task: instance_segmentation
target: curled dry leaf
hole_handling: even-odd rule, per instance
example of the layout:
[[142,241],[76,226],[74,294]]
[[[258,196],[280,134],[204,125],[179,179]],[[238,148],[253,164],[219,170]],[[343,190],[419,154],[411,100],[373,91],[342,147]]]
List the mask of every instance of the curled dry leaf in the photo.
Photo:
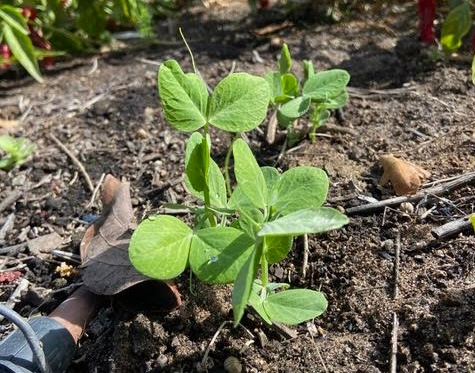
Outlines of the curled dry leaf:
[[379,157],[384,170],[383,175],[380,181],[380,185],[384,185],[391,182],[395,192],[398,195],[414,194],[420,186],[423,179],[429,177],[430,173],[421,167],[402,159],[397,158],[392,155],[383,155]]
[[[127,297],[132,305],[140,300],[132,298],[138,293],[133,291],[138,284],[155,282],[136,271],[129,260],[128,248],[132,232],[135,227],[133,220],[133,212],[128,183],[123,183],[111,175],[107,175],[105,179],[102,193],[103,211],[101,218],[87,229],[80,246],[82,265],[82,277],[85,284],[94,293],[104,295],[115,295],[125,291],[128,297],[120,296],[124,304]],[[160,290],[160,292],[149,292],[149,298],[154,298],[153,310],[142,309],[141,312],[152,311],[169,311],[178,307],[181,303],[181,299],[174,283],[159,281],[159,285],[155,284],[151,288]],[[142,289],[143,285],[138,288]]]

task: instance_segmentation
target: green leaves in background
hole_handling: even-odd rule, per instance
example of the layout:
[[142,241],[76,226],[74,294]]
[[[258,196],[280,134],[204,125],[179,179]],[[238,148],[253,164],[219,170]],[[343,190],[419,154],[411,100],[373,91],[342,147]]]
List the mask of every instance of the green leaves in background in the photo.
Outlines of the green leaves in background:
[[28,27],[25,20],[21,14],[21,9],[7,5],[0,5],[0,20],[4,21],[0,34],[2,34],[12,53],[15,58],[35,80],[41,83],[43,80],[41,76],[33,44],[29,36]]
[[185,74],[177,62],[172,59],[163,63],[160,67],[158,77],[159,94],[166,119],[172,127],[182,131],[188,132],[197,130],[206,124],[206,111],[208,99],[208,93],[205,85],[199,76],[195,74]]
[[456,6],[451,10],[442,24],[441,37],[441,44],[446,51],[450,53],[459,49],[462,44],[462,39],[470,30],[472,22],[472,15],[470,7],[470,1],[464,0],[462,3]]
[[278,62],[279,71],[281,75],[283,75],[289,72],[290,72],[292,61],[288,46],[288,45],[284,43],[281,49],[281,53]]
[[242,132],[251,130],[258,126],[265,118],[270,97],[269,87],[263,78],[244,73],[235,73],[228,76],[218,83],[214,90],[210,100],[208,120],[211,125],[228,132]]

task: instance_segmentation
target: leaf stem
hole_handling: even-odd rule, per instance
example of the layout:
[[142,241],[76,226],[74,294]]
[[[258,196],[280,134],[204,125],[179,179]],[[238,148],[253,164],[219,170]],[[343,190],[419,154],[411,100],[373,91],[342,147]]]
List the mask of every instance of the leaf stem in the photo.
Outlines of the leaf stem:
[[267,294],[267,289],[269,284],[268,271],[268,264],[266,256],[267,247],[266,249],[265,244],[265,239],[262,239],[259,245],[262,245],[263,250],[262,248],[261,263],[261,277],[262,285],[266,292]]
[[211,205],[210,199],[209,180],[209,176],[210,152],[210,147],[208,144],[208,123],[204,127],[204,133],[202,142],[202,161],[204,165],[205,175],[205,181],[206,179],[204,190],[203,190],[205,206],[206,215],[209,221],[211,226],[214,227],[217,225],[216,220],[214,214],[210,209]]

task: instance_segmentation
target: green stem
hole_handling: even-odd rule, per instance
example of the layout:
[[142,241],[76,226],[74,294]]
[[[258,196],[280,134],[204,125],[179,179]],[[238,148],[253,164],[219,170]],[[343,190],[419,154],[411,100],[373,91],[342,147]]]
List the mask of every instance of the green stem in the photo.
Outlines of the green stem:
[[266,258],[266,254],[265,239],[262,239],[261,243],[259,244],[263,246],[261,260],[261,279],[263,288],[267,290],[267,288],[269,284],[268,267],[268,263]]

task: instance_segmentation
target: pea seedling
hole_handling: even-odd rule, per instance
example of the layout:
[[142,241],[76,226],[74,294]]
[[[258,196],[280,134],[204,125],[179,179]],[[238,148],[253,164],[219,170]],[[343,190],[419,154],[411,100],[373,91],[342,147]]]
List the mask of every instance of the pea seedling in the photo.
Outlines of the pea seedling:
[[288,46],[283,44],[278,62],[279,71],[272,71],[266,74],[265,78],[271,88],[271,103],[277,111],[277,119],[279,126],[288,129],[290,137],[288,141],[292,143],[298,135],[293,132],[292,123],[308,113],[312,125],[309,137],[314,141],[316,129],[324,123],[330,116],[330,110],[343,107],[348,102],[348,95],[346,88],[351,76],[344,70],[338,69],[316,72],[311,61],[304,61],[304,78],[301,83],[291,71],[292,61]]
[[0,158],[0,168],[6,171],[10,171],[12,169],[16,166],[20,165],[26,162],[28,158],[33,152],[35,149],[35,145],[31,143],[25,138],[14,138],[8,135],[0,136],[0,149],[7,153],[4,157]]
[[273,167],[260,167],[247,143],[238,137],[231,145],[234,162],[235,187],[228,191],[225,179],[218,165],[210,156],[211,150],[210,125],[233,134],[252,130],[265,119],[270,98],[269,86],[264,78],[244,73],[233,73],[221,80],[210,95],[200,75],[193,73],[184,73],[176,60],[168,60],[161,65],[158,76],[159,94],[166,120],[175,129],[192,133],[187,142],[185,153],[185,183],[189,192],[202,203],[197,207],[188,207],[195,217],[193,228],[171,215],[156,215],[142,221],[133,234],[129,249],[130,260],[138,271],[150,277],[163,280],[175,278],[189,267],[199,280],[212,284],[234,283],[232,298],[235,325],[239,324],[247,305],[251,305],[266,322],[299,323],[320,315],[328,307],[323,293],[307,289],[288,289],[289,285],[269,282],[268,266],[283,260],[291,249],[294,237],[305,234],[318,233],[339,228],[348,222],[347,217],[334,209],[322,206],[326,199],[329,183],[327,176],[322,169],[306,166],[296,167],[281,173]]

